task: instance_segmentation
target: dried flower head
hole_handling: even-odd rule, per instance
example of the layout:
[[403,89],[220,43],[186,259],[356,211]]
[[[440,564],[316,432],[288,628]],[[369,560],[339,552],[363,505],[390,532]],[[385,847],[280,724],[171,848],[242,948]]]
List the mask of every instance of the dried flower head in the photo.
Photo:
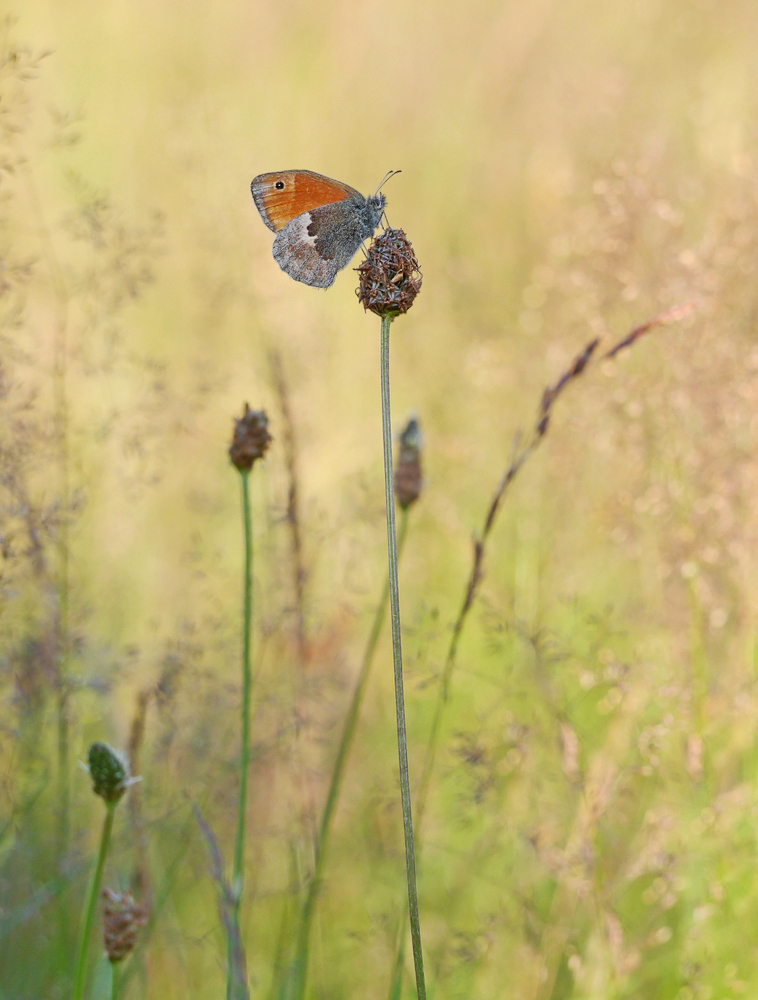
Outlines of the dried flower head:
[[240,419],[235,418],[235,427],[229,453],[232,464],[240,471],[248,472],[256,459],[263,457],[272,439],[268,431],[268,418],[265,411],[252,411],[246,402],[243,415]]
[[406,509],[419,498],[422,486],[422,475],[420,454],[421,448],[421,433],[418,421],[415,417],[411,417],[399,437],[399,454],[394,476],[394,484],[397,501],[402,508]]
[[88,755],[88,769],[92,779],[94,793],[109,803],[118,802],[128,787],[136,780],[130,777],[129,766],[124,757],[106,744],[97,742],[91,745]]
[[357,293],[359,300],[366,310],[370,310],[380,316],[394,316],[409,311],[421,287],[422,277],[413,247],[402,229],[389,229],[383,231],[371,244],[368,250],[366,260],[356,269],[360,275]]
[[103,920],[103,936],[106,955],[112,963],[120,962],[134,950],[137,939],[138,930],[147,923],[148,916],[147,907],[136,903],[130,892],[120,893],[105,887],[102,894],[106,901]]

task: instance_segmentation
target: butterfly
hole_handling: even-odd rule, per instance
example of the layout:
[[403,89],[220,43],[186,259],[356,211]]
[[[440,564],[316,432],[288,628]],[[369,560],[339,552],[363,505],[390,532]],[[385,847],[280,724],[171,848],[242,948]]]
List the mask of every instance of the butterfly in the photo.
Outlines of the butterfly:
[[[346,267],[364,241],[373,235],[381,220],[386,202],[384,194],[364,197],[360,192],[346,184],[308,170],[288,170],[261,174],[252,180],[251,189],[255,204],[265,224],[276,234],[272,252],[281,269],[294,279],[311,286],[326,288],[332,284],[339,270]],[[382,184],[394,173],[390,171]]]

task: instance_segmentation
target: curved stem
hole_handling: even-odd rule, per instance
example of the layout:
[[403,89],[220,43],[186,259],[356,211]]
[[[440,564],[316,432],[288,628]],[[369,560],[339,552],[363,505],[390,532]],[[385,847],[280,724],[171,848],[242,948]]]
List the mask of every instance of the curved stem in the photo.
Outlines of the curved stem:
[[381,391],[388,543],[390,598],[399,764],[408,889],[409,915],[418,1000],[425,1000],[426,994],[419,916],[410,788],[402,668],[401,625],[400,621],[392,450],[389,367],[389,342],[391,317],[383,316],[381,331]]

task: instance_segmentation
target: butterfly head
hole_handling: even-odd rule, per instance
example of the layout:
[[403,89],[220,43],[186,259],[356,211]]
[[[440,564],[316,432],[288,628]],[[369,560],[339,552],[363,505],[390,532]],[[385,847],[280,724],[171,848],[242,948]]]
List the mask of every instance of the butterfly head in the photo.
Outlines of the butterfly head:
[[381,193],[381,189],[388,180],[401,171],[390,170],[381,181],[374,195],[367,198],[368,217],[373,229],[376,229],[380,223],[387,200],[385,195]]
[[386,203],[386,195],[377,192],[375,195],[366,197],[366,221],[371,228],[372,232],[379,226],[383,215]]

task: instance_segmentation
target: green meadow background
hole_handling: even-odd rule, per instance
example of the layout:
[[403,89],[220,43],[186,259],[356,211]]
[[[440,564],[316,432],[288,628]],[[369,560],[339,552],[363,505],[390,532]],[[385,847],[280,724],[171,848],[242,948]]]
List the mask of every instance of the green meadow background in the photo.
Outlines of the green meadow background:
[[[512,484],[487,543],[482,585],[461,636],[418,842],[421,921],[430,994],[438,1000],[717,999],[757,996],[758,474],[758,6],[747,0],[369,2],[281,0],[21,0],[3,23],[0,77],[0,999],[70,997],[77,933],[103,812],[79,763],[95,739],[131,752],[142,779],[119,808],[104,882],[150,903],[151,920],[123,973],[122,997],[205,999],[224,995],[226,948],[205,848],[191,808],[199,807],[231,864],[238,782],[242,549],[239,477],[227,459],[232,427],[244,404],[267,411],[274,442],[251,476],[255,543],[254,715],[243,930],[251,997],[272,999],[312,869],[314,838],[348,704],[386,574],[378,369],[379,321],[359,306],[350,268],[327,293],[291,281],[278,268],[248,188],[258,172],[308,167],[371,193],[389,168],[403,171],[386,185],[389,220],[411,238],[425,278],[416,304],[391,330],[394,429],[415,412],[424,431],[424,493],[411,511],[400,573],[412,787],[417,787],[451,634],[489,502],[512,455],[515,436],[533,425],[542,393],[595,335],[606,347],[666,308],[697,302],[687,319],[653,330],[614,360],[592,364],[555,404],[547,436]],[[308,998],[388,998],[405,897],[391,655],[385,627],[351,749],[311,935]],[[298,605],[286,497],[296,483],[305,585]],[[89,997],[110,995],[106,962],[92,960]],[[402,996],[415,995],[408,956]]]

